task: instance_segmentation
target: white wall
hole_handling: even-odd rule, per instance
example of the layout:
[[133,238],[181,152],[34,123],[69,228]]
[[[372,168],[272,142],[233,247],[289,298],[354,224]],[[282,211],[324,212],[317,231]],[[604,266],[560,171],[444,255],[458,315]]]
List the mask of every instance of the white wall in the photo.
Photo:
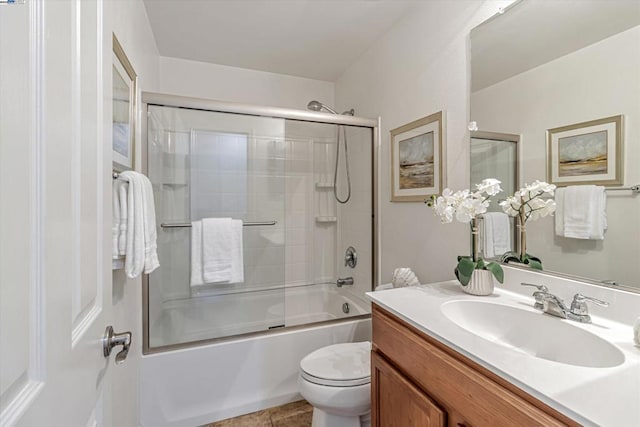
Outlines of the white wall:
[[[636,143],[640,137],[640,40],[640,27],[635,27],[553,61],[474,93],[471,100],[473,118],[482,130],[522,134],[522,169],[524,182],[546,179],[546,129],[558,127],[621,114],[625,114],[624,181],[626,187],[640,183],[640,170],[637,166],[640,158],[640,146]],[[528,224],[527,251],[541,258],[546,269],[604,280],[613,279],[630,286],[640,286],[636,256],[640,251],[640,203],[629,193],[609,193],[607,211],[609,226],[603,241],[569,239],[555,236],[553,218],[547,218]]]
[[452,278],[457,255],[470,253],[468,225],[458,223],[442,225],[423,203],[390,203],[390,165],[389,130],[443,109],[446,119],[445,136],[447,148],[447,185],[452,188],[469,188],[469,135],[467,130],[469,91],[468,36],[471,29],[495,13],[511,1],[439,1],[425,2],[417,7],[412,14],[398,22],[343,74],[336,83],[336,103],[339,109],[355,108],[358,115],[368,117],[382,116],[380,167],[379,173],[380,191],[381,281],[389,283],[394,267],[412,267],[422,283]]
[[330,82],[286,75],[174,58],[160,57],[160,92],[186,96],[260,105],[304,109],[309,101],[315,99],[329,105],[334,105],[334,83]]
[[[138,76],[138,92],[157,90],[159,79],[158,67],[159,55],[142,0],[110,0],[104,2],[104,57],[105,69],[104,73],[105,85],[105,115],[111,117],[111,65],[112,61],[111,34],[115,33]],[[139,376],[142,347],[141,309],[142,305],[141,279],[127,280],[122,270],[113,272],[113,325],[116,332],[133,331],[133,344],[125,364],[113,366],[113,425],[127,427],[139,426]],[[138,125],[136,147],[136,169],[141,170],[141,129]],[[111,141],[111,126],[106,127],[106,141]],[[110,206],[105,217],[110,221],[111,210]]]

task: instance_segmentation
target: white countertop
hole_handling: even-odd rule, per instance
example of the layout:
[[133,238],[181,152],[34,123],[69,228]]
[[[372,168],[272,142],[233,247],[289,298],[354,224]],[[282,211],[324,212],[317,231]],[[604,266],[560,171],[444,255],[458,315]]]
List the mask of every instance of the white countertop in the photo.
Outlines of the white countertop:
[[[543,359],[513,350],[487,340],[457,325],[443,315],[440,308],[443,303],[456,300],[477,300],[513,306],[544,316],[549,316],[533,309],[534,298],[497,288],[492,296],[478,297],[463,293],[457,281],[450,281],[415,287],[409,287],[366,293],[372,301],[418,329],[476,362],[564,414],[584,425],[597,425],[617,427],[640,427],[640,348],[633,345],[633,334],[631,326],[592,315],[592,324],[582,324],[578,322],[557,318],[557,322],[569,322],[574,326],[585,329],[615,345],[624,353],[625,361],[618,366],[603,368],[580,367]],[[522,333],[536,334],[533,329]]]

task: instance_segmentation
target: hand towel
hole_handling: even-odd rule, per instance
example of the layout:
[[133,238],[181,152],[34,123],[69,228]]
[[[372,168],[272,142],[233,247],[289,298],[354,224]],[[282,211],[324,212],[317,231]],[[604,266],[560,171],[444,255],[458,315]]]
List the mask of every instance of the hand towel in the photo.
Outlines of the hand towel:
[[231,218],[203,218],[202,223],[202,265],[203,279],[205,283],[214,283],[227,282],[231,281],[232,275],[232,257],[231,253],[232,247],[232,222]]
[[114,179],[112,183],[112,230],[112,259],[119,259],[118,241],[120,226],[120,212],[119,189],[122,182],[118,179]]
[[190,286],[200,286],[205,284],[203,279],[202,268],[202,221],[193,221],[191,227],[191,271]]
[[143,202],[144,248],[144,273],[149,274],[159,267],[159,261],[157,253],[157,232],[155,216],[155,203],[152,184],[148,178],[140,173],[139,177],[143,186],[142,190]]
[[564,203],[566,188],[565,187],[561,188],[557,188],[555,192],[556,211],[554,216],[555,222],[555,234],[561,237],[565,237],[564,222]]
[[491,258],[502,255],[507,252],[511,251],[511,225],[509,217],[506,213],[500,212],[488,212],[483,215],[483,253],[486,258]]
[[606,195],[605,188],[601,186],[586,185],[584,186],[570,186],[566,188],[564,199],[564,213],[563,217],[564,225],[564,236],[570,238],[582,239],[603,240],[605,231],[607,226],[606,213]]
[[128,222],[128,184],[122,177],[116,180],[120,183],[118,190],[118,195],[120,210],[120,220],[118,240],[118,253],[121,257],[126,255],[127,230]]
[[159,265],[157,254],[157,232],[155,228],[155,211],[152,187],[147,177],[137,172],[127,171],[120,174],[121,179],[128,181],[127,213],[126,248],[125,272],[129,278],[136,278],[143,272],[148,274],[155,270]]

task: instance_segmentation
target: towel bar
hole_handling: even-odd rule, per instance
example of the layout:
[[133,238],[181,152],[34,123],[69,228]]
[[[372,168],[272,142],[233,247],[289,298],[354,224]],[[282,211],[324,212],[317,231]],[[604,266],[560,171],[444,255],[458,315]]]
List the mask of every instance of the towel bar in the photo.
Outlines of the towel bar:
[[[159,227],[166,228],[190,228],[192,223],[162,223]],[[272,226],[277,224],[277,221],[266,221],[262,222],[244,222],[242,226]]]

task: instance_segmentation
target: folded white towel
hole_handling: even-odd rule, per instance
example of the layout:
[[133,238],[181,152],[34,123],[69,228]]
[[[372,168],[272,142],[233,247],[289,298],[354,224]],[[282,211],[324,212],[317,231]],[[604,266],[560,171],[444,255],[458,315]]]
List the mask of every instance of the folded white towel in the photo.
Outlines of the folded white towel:
[[114,179],[112,185],[112,252],[112,259],[118,259],[120,255],[118,249],[118,241],[120,226],[120,211],[119,190],[122,183],[119,179]]
[[491,258],[502,255],[507,252],[511,251],[511,225],[509,217],[506,213],[500,212],[488,212],[483,215],[482,228],[483,226],[483,253],[486,258]]
[[120,179],[128,181],[127,214],[126,249],[125,272],[129,278],[136,278],[143,272],[148,274],[155,270],[159,265],[157,254],[157,234],[155,220],[155,211],[152,187],[147,177],[134,171],[127,171],[120,174]]
[[567,187],[564,193],[563,210],[564,210],[563,217],[564,237],[580,239],[584,239],[603,240],[605,231],[607,227],[606,210],[606,195],[605,188],[601,186],[585,185],[587,186],[571,186]]
[[118,195],[120,210],[120,220],[118,240],[118,255],[122,256],[126,255],[127,232],[128,220],[128,183],[124,181],[124,177],[117,180],[120,184],[118,190]]
[[566,188],[556,188],[555,195],[556,209],[554,217],[555,221],[555,234],[561,237],[565,237],[564,230],[564,204]]
[[231,242],[232,234],[231,230],[232,222],[231,218],[203,218],[202,223],[202,249],[203,279],[205,283],[210,283],[229,282],[231,279],[232,265],[231,250],[232,246]]
[[232,220],[231,229],[231,276],[230,283],[240,283],[244,282],[244,272],[243,249],[243,220]]
[[191,271],[190,286],[200,286],[205,284],[203,279],[202,268],[203,265],[202,260],[202,221],[193,221],[191,227]]
[[206,218],[200,221],[192,221],[191,242],[191,277],[190,282],[191,286],[199,286],[207,284],[232,283],[244,283],[243,242],[243,220],[233,220],[229,218]]
[[143,187],[143,214],[144,236],[144,273],[149,274],[160,266],[157,251],[157,232],[155,214],[155,203],[152,184],[146,176],[139,174]]

